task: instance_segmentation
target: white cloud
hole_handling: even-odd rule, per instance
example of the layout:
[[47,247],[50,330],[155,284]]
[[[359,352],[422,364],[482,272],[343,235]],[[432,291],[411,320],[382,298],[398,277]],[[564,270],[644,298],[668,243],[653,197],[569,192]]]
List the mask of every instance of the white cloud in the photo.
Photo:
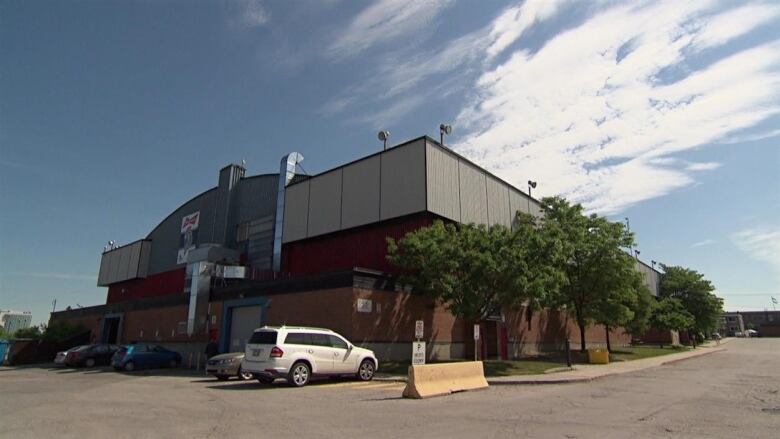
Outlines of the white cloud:
[[[526,50],[515,51],[508,60],[484,72],[476,82],[476,92],[457,117],[457,128],[467,131],[455,148],[517,186],[529,178],[540,181],[540,194],[561,194],[600,213],[611,214],[642,200],[660,196],[695,182],[690,172],[714,169],[717,163],[695,163],[681,169],[672,167],[674,154],[696,148],[752,126],[780,112],[780,43],[772,42],[732,53],[692,72],[689,64],[702,50],[724,44],[777,16],[780,7],[773,5],[746,6],[714,13],[710,2],[655,2],[640,5],[620,3],[590,18],[577,27],[556,35],[534,54]],[[507,48],[508,44],[499,39],[488,47]]]
[[717,169],[722,165],[720,163],[712,162],[707,162],[705,163],[690,163],[686,168],[686,170],[691,171],[707,171]]
[[746,229],[733,234],[731,238],[735,245],[755,259],[768,263],[772,266],[779,280],[780,280],[780,227],[775,226],[773,227],[759,227]]
[[262,0],[239,0],[238,7],[240,8],[238,16],[232,20],[232,24],[239,27],[253,28],[263,26],[270,20],[270,14],[264,6]]
[[780,136],[780,129],[774,129],[753,134],[727,137],[719,143],[729,144],[744,143],[776,137]]
[[694,248],[716,244],[718,242],[712,239],[706,239],[695,243],[690,246]]
[[452,4],[454,0],[378,0],[358,14],[330,47],[327,51],[328,56],[339,58],[355,55],[377,44],[417,33],[427,25],[444,9]]
[[[463,88],[463,84],[459,84],[463,77],[483,68],[489,61],[519,39],[531,26],[553,16],[568,0],[555,1],[526,1],[522,5],[506,8],[488,25],[466,34],[430,51],[410,55],[405,53],[401,56],[387,56],[380,60],[378,68],[358,87],[353,86],[342,92],[320,110],[320,114],[331,115],[345,110],[357,102],[373,102],[383,109],[372,113],[359,120],[380,120],[388,115],[393,116],[394,120],[384,120],[383,123],[390,123],[417,107],[409,101],[421,102],[425,98],[445,96],[445,89],[452,93]],[[440,80],[435,86],[419,87],[422,82],[434,78]],[[395,98],[401,101],[389,105],[394,109],[389,110],[385,101]],[[404,97],[404,92],[414,96]]]

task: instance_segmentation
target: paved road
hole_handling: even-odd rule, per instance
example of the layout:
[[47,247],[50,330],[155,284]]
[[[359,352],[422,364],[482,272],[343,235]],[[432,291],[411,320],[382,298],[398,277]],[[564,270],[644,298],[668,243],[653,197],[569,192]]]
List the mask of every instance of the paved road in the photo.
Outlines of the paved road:
[[122,374],[109,371],[57,370],[34,368],[0,370],[0,437],[24,438],[29,437],[135,437],[197,438],[218,437],[379,437],[473,437],[647,438],[652,437],[693,438],[780,438],[780,339],[751,339],[728,342],[725,351],[665,366],[580,384],[525,386],[495,386],[485,390],[420,401],[399,399],[402,384],[345,382],[316,384],[302,389],[237,382],[224,383],[193,376]]

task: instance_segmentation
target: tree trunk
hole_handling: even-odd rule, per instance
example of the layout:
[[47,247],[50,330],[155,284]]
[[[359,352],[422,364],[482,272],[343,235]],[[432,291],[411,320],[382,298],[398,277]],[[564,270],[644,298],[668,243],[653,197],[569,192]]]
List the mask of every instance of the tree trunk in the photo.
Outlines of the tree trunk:
[[585,322],[583,321],[578,321],[578,325],[580,332],[580,337],[581,347],[580,352],[585,354],[586,350],[585,337]]
[[608,352],[611,352],[610,333],[610,330],[609,325],[605,325],[606,339],[607,348]]

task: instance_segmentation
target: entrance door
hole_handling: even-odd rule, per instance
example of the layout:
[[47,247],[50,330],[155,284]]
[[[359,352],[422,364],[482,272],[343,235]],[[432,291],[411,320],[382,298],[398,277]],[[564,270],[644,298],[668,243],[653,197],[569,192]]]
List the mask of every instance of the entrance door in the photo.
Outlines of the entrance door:
[[101,336],[101,342],[108,344],[118,344],[119,327],[121,321],[121,317],[104,317],[103,330]]
[[254,330],[261,326],[262,308],[260,305],[237,307],[232,308],[231,324],[228,342],[228,352],[244,352],[246,344],[251,337]]
[[496,321],[486,321],[484,327],[485,359],[497,359],[499,356],[499,350],[498,329]]

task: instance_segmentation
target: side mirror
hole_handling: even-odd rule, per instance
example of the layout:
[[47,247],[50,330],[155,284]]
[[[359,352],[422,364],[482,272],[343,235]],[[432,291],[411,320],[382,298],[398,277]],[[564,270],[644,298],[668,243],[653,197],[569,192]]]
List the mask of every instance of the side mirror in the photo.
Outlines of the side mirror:
[[347,346],[347,350],[352,350],[354,346],[350,343],[348,343]]

